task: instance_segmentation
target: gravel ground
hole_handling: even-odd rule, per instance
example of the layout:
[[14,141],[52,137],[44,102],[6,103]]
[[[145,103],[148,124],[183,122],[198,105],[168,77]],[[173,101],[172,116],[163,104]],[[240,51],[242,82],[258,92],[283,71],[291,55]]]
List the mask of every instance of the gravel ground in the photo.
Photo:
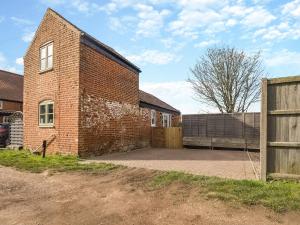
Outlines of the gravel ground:
[[130,167],[144,168],[151,169],[168,171],[173,170],[186,172],[199,175],[214,176],[236,179],[257,179],[254,172],[253,167],[258,171],[259,165],[259,153],[255,153],[251,152],[250,154],[253,161],[253,166],[252,165],[246,152],[240,151],[216,150],[188,149],[158,149],[148,148],[146,149],[141,149],[129,152],[107,154],[99,157],[89,158],[84,162],[104,162],[123,165]]

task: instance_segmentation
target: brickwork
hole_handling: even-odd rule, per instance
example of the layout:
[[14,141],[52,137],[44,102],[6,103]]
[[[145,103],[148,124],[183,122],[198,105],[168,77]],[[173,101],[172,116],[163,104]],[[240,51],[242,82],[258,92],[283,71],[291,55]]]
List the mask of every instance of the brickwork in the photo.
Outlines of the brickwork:
[[[46,151],[50,152],[56,152],[77,154],[78,144],[79,86],[79,46],[80,32],[62,19],[52,11],[48,10],[38,29],[34,39],[24,58],[24,147],[34,149],[41,145],[43,140],[48,138],[52,135],[55,135],[55,138]],[[39,103],[45,100],[50,100],[54,101],[54,110],[55,126],[50,128],[45,128],[39,127],[39,120],[38,115]],[[40,73],[39,50],[41,46],[49,41],[53,41],[53,70],[42,73]]]
[[[80,155],[93,154],[102,154],[106,152],[119,151],[126,151],[141,147],[140,139],[141,133],[141,125],[140,120],[144,120],[143,117],[149,118],[148,112],[140,111],[139,106],[138,90],[139,74],[132,71],[112,60],[106,57],[85,44],[81,44],[80,77],[80,130],[79,139],[80,144],[79,151]],[[144,142],[145,146],[148,143]]]

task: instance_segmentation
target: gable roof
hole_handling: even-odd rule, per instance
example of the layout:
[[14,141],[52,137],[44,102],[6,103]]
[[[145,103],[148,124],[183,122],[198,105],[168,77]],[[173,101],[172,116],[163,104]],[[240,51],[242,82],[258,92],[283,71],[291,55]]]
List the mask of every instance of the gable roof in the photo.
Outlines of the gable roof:
[[166,110],[175,112],[180,114],[180,111],[171,106],[165,102],[161,100],[153,95],[148,93],[141,90],[139,90],[139,98],[140,102],[145,103],[148,105],[150,105],[158,107]]
[[2,70],[0,70],[0,99],[3,100],[8,100],[12,101],[23,102],[23,76],[21,75]]
[[[98,52],[103,53],[111,59],[119,63],[124,66],[128,67],[132,69],[136,72],[139,73],[141,72],[140,68],[128,60],[114,49],[103,43],[76,26],[61,15],[52,9],[48,8],[45,14],[45,15],[50,12],[57,16],[65,22],[70,25],[81,33],[81,42],[96,50],[98,50]],[[43,21],[45,17],[46,16],[41,20]],[[35,38],[34,36],[33,41]]]

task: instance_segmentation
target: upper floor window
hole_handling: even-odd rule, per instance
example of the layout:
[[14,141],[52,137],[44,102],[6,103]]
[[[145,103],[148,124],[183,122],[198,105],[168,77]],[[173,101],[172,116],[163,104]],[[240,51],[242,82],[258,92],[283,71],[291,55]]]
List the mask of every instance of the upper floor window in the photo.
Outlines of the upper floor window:
[[163,127],[171,127],[172,125],[172,116],[171,114],[163,113],[162,116],[162,123]]
[[151,110],[151,126],[154,127],[156,126],[156,111],[155,110]]
[[42,126],[50,127],[54,125],[54,102],[49,100],[48,101],[44,101],[39,104],[39,125]]
[[3,102],[4,101],[0,100],[0,109],[3,109]]
[[43,71],[47,70],[52,69],[53,65],[53,42],[46,44],[41,47],[40,50],[40,70]]

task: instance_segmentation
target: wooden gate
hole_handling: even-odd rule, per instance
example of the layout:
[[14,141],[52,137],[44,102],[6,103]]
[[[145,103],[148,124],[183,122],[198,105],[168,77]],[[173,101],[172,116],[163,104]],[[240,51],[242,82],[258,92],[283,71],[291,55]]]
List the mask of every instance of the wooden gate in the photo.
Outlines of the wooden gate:
[[267,175],[278,177],[287,177],[300,178],[300,76],[296,77],[292,77],[269,79],[271,80],[264,79],[262,82],[261,117],[260,147],[261,151],[261,179],[266,181]]
[[166,148],[177,149],[182,148],[182,128],[180,127],[168,127],[170,128],[154,127],[156,128],[152,128],[152,137],[151,144],[152,142],[152,147],[162,148]]
[[22,112],[15,112],[8,118],[10,126],[9,133],[9,145],[13,147],[17,147],[18,148],[23,146],[23,116]]

